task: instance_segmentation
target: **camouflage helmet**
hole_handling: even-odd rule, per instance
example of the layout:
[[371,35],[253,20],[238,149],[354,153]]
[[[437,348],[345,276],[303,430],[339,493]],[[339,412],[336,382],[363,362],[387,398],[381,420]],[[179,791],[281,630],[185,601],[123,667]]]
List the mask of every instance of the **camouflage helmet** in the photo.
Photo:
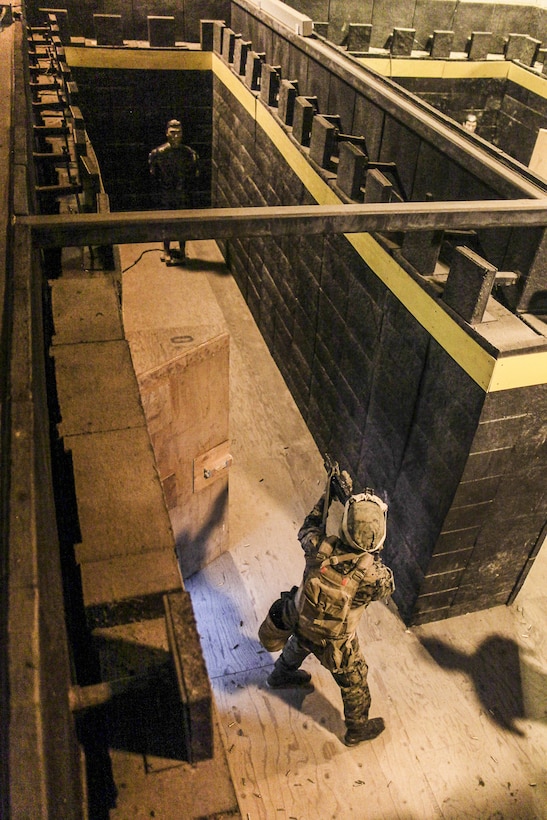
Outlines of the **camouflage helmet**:
[[372,553],[378,552],[382,549],[386,535],[387,504],[369,489],[363,493],[351,496],[345,505],[340,531],[340,536],[345,543],[355,550]]

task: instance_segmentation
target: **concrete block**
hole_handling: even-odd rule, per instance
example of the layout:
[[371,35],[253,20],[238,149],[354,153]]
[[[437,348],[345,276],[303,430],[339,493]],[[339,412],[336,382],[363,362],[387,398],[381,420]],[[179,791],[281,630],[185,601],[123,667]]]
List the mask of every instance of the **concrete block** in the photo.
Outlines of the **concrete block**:
[[78,516],[82,541],[75,546],[77,563],[96,562],[122,556],[132,556],[135,561],[138,555],[164,549],[173,550],[173,534],[167,512],[148,431],[144,425],[139,428],[117,429],[86,435],[79,435],[65,437],[65,448],[72,452],[75,485],[78,501]]
[[207,51],[212,52],[214,49],[214,32],[215,24],[225,25],[224,21],[220,21],[207,19],[200,20],[200,43],[202,51]]
[[234,50],[236,38],[238,38],[242,35],[236,35],[232,28],[226,27],[223,32],[222,47],[222,56],[225,61],[230,64],[234,62]]
[[281,80],[279,89],[278,102],[278,113],[280,120],[288,126],[292,126],[294,117],[295,100],[298,95],[298,81]]
[[405,259],[421,274],[426,276],[434,273],[438,259],[443,236],[443,231],[412,231],[404,234],[403,242],[401,251]]
[[281,80],[281,66],[268,65],[270,63],[262,63],[262,68],[260,78],[260,98],[264,104],[277,108],[277,102],[279,95],[279,87]]
[[293,126],[293,135],[299,144],[309,147],[313,120],[318,110],[317,97],[313,97],[297,96],[295,100]]
[[370,49],[370,44],[372,32],[372,24],[365,24],[349,23],[347,39],[347,48],[348,52],[357,53],[367,53]]
[[93,14],[94,28],[97,44],[99,46],[122,46],[124,43],[123,39],[122,20],[122,16],[117,14]]
[[328,35],[329,23],[327,22],[319,22],[313,21],[313,32],[323,38],[328,39]]
[[104,342],[93,342],[82,344],[56,345],[52,348],[56,372],[58,396],[63,420],[59,425],[60,436],[88,434],[104,430],[141,427],[143,423],[142,409],[128,346],[124,339]]
[[533,38],[528,35],[520,34],[509,34],[505,50],[505,59],[518,61],[525,65],[532,66],[535,64],[539,51],[541,45],[541,41]]
[[337,185],[347,196],[354,200],[362,201],[363,197],[362,187],[364,182],[368,158],[361,149],[349,142],[341,142],[339,146],[339,158],[337,174]]
[[273,66],[263,62],[261,69],[260,98],[266,105],[273,107],[277,106],[280,84],[280,80],[281,66]]
[[454,36],[454,31],[446,30],[435,30],[433,33],[432,38],[430,54],[431,57],[437,59],[446,59],[450,58]]
[[477,254],[464,246],[456,247],[454,258],[449,273],[443,295],[443,300],[466,321],[471,324],[478,323],[482,320],[495,278],[497,269]]
[[365,203],[384,202],[390,202],[392,197],[393,187],[392,183],[377,169],[373,169],[368,171],[366,175],[365,196]]
[[399,28],[394,28],[390,46],[390,51],[393,56],[410,56],[413,48],[416,30],[412,28]]
[[226,24],[222,21],[218,20],[213,22],[213,51],[218,54],[222,54],[223,40],[223,34]]
[[246,66],[248,54],[252,49],[252,42],[244,40],[239,36],[235,41],[234,45],[233,64],[234,70],[238,76],[245,76],[246,72]]
[[52,341],[54,348],[59,345],[74,345],[80,343],[119,340],[123,339],[123,332],[117,294],[113,278],[109,276],[95,276],[91,278],[67,278],[63,277],[52,282],[51,291],[52,314],[54,329]]
[[310,141],[310,158],[322,168],[328,169],[332,156],[336,153],[337,143],[337,136],[339,132],[339,118],[335,118],[335,121],[324,115],[316,115],[312,121],[312,127]]
[[147,16],[148,34],[148,40],[151,48],[174,47],[175,43],[175,20],[174,16]]
[[245,78],[245,84],[252,90],[257,91],[260,89],[260,85],[262,70],[262,64],[265,59],[265,53],[258,53],[250,50],[247,56]]
[[471,60],[485,60],[490,51],[492,39],[492,32],[473,31],[469,39],[467,46],[468,58]]

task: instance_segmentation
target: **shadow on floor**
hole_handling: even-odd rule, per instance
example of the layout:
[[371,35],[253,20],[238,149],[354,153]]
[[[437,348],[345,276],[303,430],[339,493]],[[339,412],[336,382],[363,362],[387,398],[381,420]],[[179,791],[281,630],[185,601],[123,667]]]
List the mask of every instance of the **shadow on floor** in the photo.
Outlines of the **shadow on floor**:
[[[515,720],[536,717],[525,704],[523,685],[523,677],[529,680],[531,668],[524,662],[519,645],[514,641],[499,635],[492,635],[484,640],[473,653],[465,653],[439,640],[432,638],[422,638],[421,643],[438,665],[445,669],[463,672],[468,676],[484,709],[484,713],[500,727],[518,736],[524,736],[524,732],[515,725]],[[540,692],[547,692],[547,677],[534,668],[535,688]],[[539,673],[542,680],[538,682],[537,677]]]

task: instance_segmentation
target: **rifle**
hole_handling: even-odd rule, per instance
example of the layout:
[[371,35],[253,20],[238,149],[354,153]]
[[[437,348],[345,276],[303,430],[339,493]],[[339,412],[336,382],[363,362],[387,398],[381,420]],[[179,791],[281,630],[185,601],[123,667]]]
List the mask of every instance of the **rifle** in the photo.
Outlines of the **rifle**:
[[351,496],[353,492],[353,480],[347,471],[343,470],[341,472],[338,462],[333,460],[329,453],[324,453],[324,464],[327,474],[327,483],[323,513],[323,525],[327,520],[331,497],[337,499],[344,505]]

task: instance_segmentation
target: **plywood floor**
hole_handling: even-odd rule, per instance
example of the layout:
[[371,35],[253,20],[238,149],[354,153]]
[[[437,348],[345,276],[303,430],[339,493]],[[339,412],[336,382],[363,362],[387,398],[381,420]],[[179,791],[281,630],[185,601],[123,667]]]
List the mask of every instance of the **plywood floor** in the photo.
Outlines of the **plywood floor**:
[[[265,681],[275,659],[258,644],[257,627],[277,593],[299,581],[304,561],[295,535],[303,517],[322,491],[325,476],[321,458],[261,338],[232,278],[226,273],[214,243],[188,243],[195,276],[206,276],[231,332],[231,428],[233,464],[230,481],[230,552],[185,582],[191,594],[219,717],[220,728],[243,820],[318,820],[354,818],[361,820],[428,820],[432,818],[547,819],[547,557],[539,559],[514,607],[502,607],[414,629],[406,629],[393,606],[371,604],[359,629],[369,669],[373,716],[383,715],[387,729],[378,739],[350,750],[341,741],[344,731],[338,687],[314,659],[305,661],[316,685],[312,693],[270,690]],[[144,246],[124,246],[124,259],[137,259]],[[153,280],[146,285],[152,299],[168,299],[168,294],[155,291]],[[177,290],[176,268],[170,268],[169,288]],[[144,276],[136,265],[129,277]]]

